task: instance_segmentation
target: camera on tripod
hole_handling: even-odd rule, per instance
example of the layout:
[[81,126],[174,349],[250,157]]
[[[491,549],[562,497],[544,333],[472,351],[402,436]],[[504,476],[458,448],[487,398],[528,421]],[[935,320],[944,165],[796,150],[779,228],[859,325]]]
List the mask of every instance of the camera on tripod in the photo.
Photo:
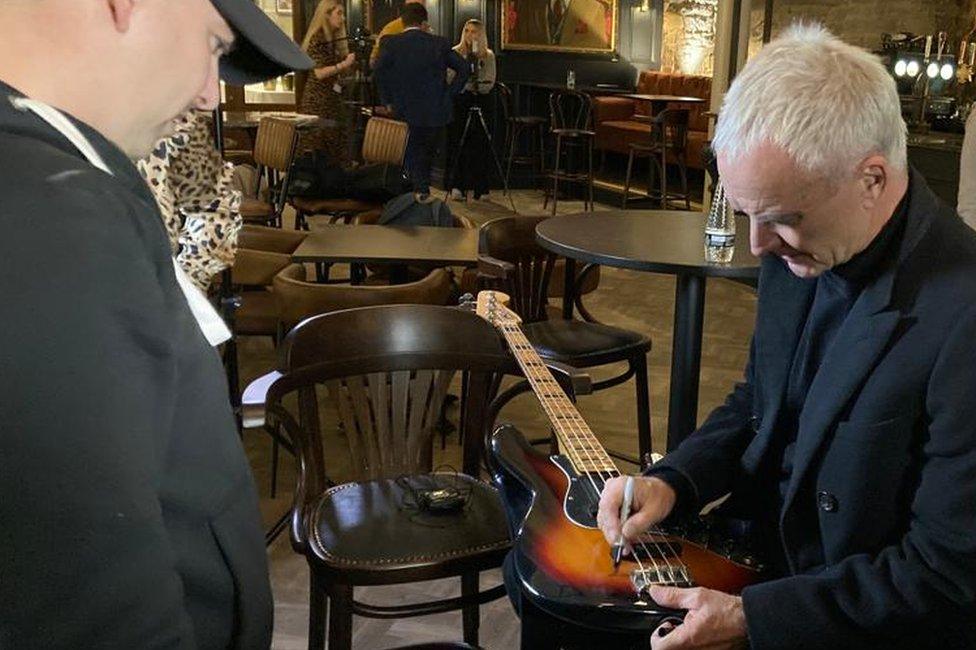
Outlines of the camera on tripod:
[[358,60],[368,60],[374,45],[374,41],[371,32],[364,26],[360,25],[355,27],[347,37],[349,46],[349,50],[355,54]]

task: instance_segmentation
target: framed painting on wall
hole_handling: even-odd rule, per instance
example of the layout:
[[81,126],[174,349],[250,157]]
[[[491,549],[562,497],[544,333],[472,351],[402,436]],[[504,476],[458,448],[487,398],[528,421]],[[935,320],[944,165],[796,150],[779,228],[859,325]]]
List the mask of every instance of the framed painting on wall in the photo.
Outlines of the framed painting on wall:
[[542,50],[576,52],[609,53],[614,51],[616,47],[618,10],[619,0],[501,0],[502,26],[502,50]]
[[293,7],[292,0],[276,0],[276,11],[278,14],[291,15],[293,11]]

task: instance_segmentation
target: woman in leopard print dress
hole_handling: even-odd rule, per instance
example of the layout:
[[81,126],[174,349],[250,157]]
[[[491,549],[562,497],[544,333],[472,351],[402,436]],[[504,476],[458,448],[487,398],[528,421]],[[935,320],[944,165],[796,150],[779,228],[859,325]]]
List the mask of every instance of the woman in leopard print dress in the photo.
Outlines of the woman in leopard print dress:
[[148,157],[137,161],[137,166],[156,198],[174,255],[180,265],[198,287],[206,292],[214,276],[233,264],[242,223],[239,211],[241,195],[230,186],[234,167],[224,161],[215,147],[210,123],[203,114],[191,109],[176,121],[174,132],[157,142]]
[[319,128],[304,134],[301,139],[300,150],[320,149],[326,153],[329,164],[345,166],[349,160],[349,148],[350,122],[347,108],[343,103],[343,87],[344,79],[355,63],[355,54],[349,53],[346,39],[345,11],[343,5],[337,0],[322,0],[318,5],[303,42],[303,48],[315,62],[315,67],[307,78],[299,108],[302,113],[313,114],[337,122],[335,127]]

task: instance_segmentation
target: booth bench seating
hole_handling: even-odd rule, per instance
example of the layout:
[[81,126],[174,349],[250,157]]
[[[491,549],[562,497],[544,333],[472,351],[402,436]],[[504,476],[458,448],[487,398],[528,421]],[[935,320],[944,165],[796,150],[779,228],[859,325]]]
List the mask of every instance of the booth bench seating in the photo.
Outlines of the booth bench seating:
[[[669,108],[690,110],[689,123],[687,163],[689,168],[703,169],[702,150],[708,139],[708,119],[705,114],[709,109],[711,77],[667,73],[645,70],[640,73],[635,93],[700,97],[706,101],[700,104],[680,103],[667,104]],[[650,127],[647,120],[650,110],[650,103],[617,96],[598,96],[593,98],[595,134],[594,147],[603,152],[610,151],[627,155],[632,142],[649,143]]]

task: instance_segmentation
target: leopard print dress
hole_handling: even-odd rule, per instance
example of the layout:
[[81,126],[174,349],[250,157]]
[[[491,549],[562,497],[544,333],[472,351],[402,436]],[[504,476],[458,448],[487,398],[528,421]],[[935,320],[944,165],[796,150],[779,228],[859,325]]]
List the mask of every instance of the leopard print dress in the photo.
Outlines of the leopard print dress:
[[[312,114],[337,122],[335,127],[316,128],[302,135],[299,146],[299,151],[320,150],[325,152],[330,165],[346,166],[349,162],[349,141],[350,127],[347,107],[343,102],[343,93],[335,90],[336,83],[347,85],[341,76],[333,76],[323,80],[316,79],[314,74],[308,74],[298,112]],[[335,65],[341,62],[342,58],[336,51],[333,43],[325,41],[320,29],[312,38],[309,44],[308,53],[313,60],[316,68]]]
[[242,222],[239,210],[242,195],[230,187],[234,167],[223,160],[214,146],[209,121],[200,113],[191,110],[178,119],[175,132],[156,143],[149,156],[137,162],[137,166],[156,198],[176,260],[196,285],[206,292],[214,276],[233,264]]

